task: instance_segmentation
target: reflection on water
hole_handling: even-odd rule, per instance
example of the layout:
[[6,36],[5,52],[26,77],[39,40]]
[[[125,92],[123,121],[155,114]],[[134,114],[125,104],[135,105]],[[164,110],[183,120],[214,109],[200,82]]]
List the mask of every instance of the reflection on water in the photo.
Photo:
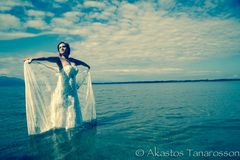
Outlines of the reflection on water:
[[132,111],[128,111],[126,112],[114,113],[114,114],[110,116],[106,116],[102,118],[98,118],[98,125],[101,125],[114,124],[121,122],[122,122],[134,114],[133,113]]
[[[95,143],[95,138],[97,129],[95,126],[94,128],[82,129],[76,128],[78,129],[73,129],[69,130],[61,129],[50,131],[40,135],[31,136],[29,140],[29,153],[31,153],[31,158],[35,158],[40,159],[44,157],[44,159],[73,159],[79,156],[90,157],[94,155],[95,155],[88,151],[94,151]],[[88,154],[89,155],[84,155],[84,154]]]

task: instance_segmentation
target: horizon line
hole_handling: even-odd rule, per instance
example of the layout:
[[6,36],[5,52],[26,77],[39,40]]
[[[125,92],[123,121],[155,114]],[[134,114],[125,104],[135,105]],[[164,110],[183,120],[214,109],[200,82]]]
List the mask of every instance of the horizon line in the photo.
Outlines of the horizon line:
[[[176,80],[178,79],[174,80],[173,79],[171,80],[142,80],[126,81],[112,81],[98,82],[94,82],[93,80],[92,84],[98,85],[113,84],[131,84],[148,83],[179,83],[196,82],[210,82],[227,81],[240,81],[240,78],[225,78],[211,79],[206,78],[202,79],[192,79]],[[1,77],[16,79],[24,81],[25,80],[17,77],[9,77],[5,75],[0,75],[0,79]]]
[[93,82],[92,84],[98,85],[111,84],[131,84],[148,83],[179,83],[196,82],[212,82],[229,81],[240,81],[240,78],[222,78],[220,79],[204,79],[188,80],[151,80],[135,81],[128,81],[112,82]]

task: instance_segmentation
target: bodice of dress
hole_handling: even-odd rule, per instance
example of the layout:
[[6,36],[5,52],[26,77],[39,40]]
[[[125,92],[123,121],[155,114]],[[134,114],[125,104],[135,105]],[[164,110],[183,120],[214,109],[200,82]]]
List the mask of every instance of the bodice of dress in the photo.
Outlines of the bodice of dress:
[[64,66],[62,70],[65,74],[65,76],[69,77],[67,78],[71,78],[75,77],[78,72],[78,70],[76,66],[69,65],[65,65],[67,66]]
[[76,82],[76,76],[78,72],[78,68],[75,66],[69,65],[65,65],[67,66],[64,66],[60,72],[59,81],[60,84],[58,84],[62,87],[60,87],[62,91],[62,94],[65,95],[75,95],[77,91]]

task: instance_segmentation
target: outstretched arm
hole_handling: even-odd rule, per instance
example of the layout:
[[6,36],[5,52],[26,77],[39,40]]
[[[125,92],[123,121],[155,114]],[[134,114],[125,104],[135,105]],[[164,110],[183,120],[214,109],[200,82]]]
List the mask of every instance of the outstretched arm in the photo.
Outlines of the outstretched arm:
[[88,68],[89,70],[90,68],[90,66],[86,63],[82,61],[72,58],[69,58],[70,61],[74,63],[76,64],[74,65],[82,65]]
[[25,57],[24,62],[27,60],[31,61],[29,62],[34,61],[45,61],[52,62],[56,63],[59,59],[58,57],[37,57],[33,58],[29,57],[31,58],[26,58]]

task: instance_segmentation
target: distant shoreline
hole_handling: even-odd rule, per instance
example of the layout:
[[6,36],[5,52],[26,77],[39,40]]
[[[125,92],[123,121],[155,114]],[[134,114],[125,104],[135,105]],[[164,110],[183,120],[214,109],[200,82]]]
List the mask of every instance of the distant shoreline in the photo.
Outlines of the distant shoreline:
[[[216,82],[233,81],[240,81],[240,78],[226,78],[222,79],[207,79],[189,80],[161,80],[143,81],[131,81],[113,82],[94,82],[91,84],[96,85],[103,85],[120,84],[143,84],[160,83],[183,83],[200,82]],[[20,85],[24,85],[24,80],[19,78],[14,77],[0,76],[0,86],[5,86],[14,85],[12,86]]]
[[231,81],[240,81],[240,79],[200,79],[198,80],[166,80],[144,81],[135,81],[119,82],[93,82],[94,85],[100,85],[115,84],[135,84],[150,83],[182,83],[197,82],[216,82]]

